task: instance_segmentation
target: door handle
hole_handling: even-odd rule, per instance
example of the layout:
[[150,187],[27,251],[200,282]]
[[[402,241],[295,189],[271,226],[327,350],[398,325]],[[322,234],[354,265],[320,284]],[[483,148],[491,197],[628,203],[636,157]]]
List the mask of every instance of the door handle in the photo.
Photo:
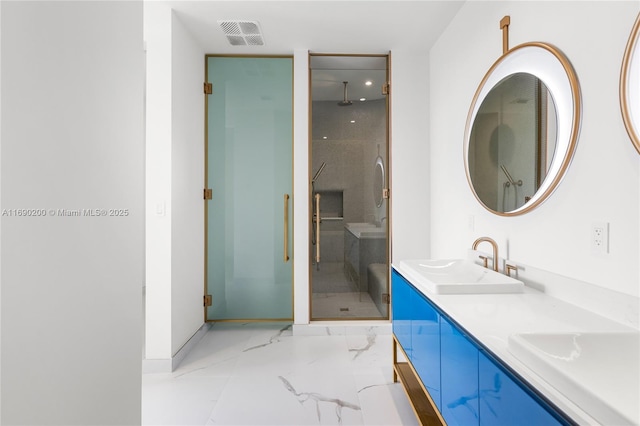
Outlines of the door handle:
[[316,228],[316,254],[315,256],[316,264],[320,264],[320,220],[321,222],[320,215],[320,199],[321,197],[319,193],[316,193],[315,198],[316,202],[315,204],[316,210],[315,214],[316,218],[315,224]]
[[289,196],[288,194],[284,194],[284,260],[285,264],[289,259],[288,250],[288,238],[289,240],[288,231],[288,210],[289,210],[288,206]]

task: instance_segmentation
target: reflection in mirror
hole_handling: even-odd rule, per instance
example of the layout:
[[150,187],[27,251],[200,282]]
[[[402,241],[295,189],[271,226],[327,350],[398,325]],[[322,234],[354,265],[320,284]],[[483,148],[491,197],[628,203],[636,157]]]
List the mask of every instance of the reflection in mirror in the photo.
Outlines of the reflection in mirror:
[[526,204],[536,192],[546,177],[556,149],[556,111],[552,97],[544,83],[534,75],[526,73],[515,73],[504,78],[490,90],[480,106],[474,120],[469,139],[468,154],[468,165],[470,179],[477,196],[486,207],[494,211],[503,213],[517,210]]
[[378,208],[382,206],[383,198],[384,197],[385,177],[384,165],[382,157],[378,156],[376,159],[374,166],[373,189],[374,202]]
[[[464,148],[465,171],[473,193],[483,207],[496,214],[504,216],[521,215],[537,207],[553,193],[563,178],[572,160],[577,143],[581,120],[581,98],[579,81],[571,64],[564,54],[552,45],[540,42],[530,42],[516,46],[500,57],[489,70],[480,84],[473,99],[465,127]],[[533,138],[523,136],[519,125],[520,119],[507,120],[517,105],[534,105],[529,114],[529,123],[534,123],[534,152],[534,156],[523,156],[520,152],[522,139]],[[476,123],[476,118],[485,100],[489,95],[495,99],[488,104],[499,104],[492,109],[487,106],[486,114],[494,114],[493,122],[483,123],[486,119],[479,120],[477,125],[486,127],[484,136],[479,134],[472,140],[471,132]],[[481,143],[474,140],[483,137],[490,140],[492,133],[497,141],[492,142],[494,147],[493,161],[487,151],[491,145],[485,141],[484,161],[475,145]],[[523,89],[509,89],[521,80],[527,80],[526,75],[535,76],[539,81],[533,80]],[[477,192],[494,191],[493,201],[490,196],[483,199]],[[501,191],[506,179],[513,194]],[[477,177],[481,171],[490,176],[484,179]],[[473,163],[475,178],[471,173],[469,161]],[[509,137],[513,140],[513,147],[507,148]],[[506,164],[507,157],[513,157],[512,164]],[[505,85],[504,93],[500,93],[501,82]],[[477,150],[473,155],[469,155],[470,148]],[[504,125],[509,126],[512,136]],[[499,182],[497,176],[503,176]],[[492,166],[491,161],[498,164]],[[529,96],[526,92],[535,94]]]

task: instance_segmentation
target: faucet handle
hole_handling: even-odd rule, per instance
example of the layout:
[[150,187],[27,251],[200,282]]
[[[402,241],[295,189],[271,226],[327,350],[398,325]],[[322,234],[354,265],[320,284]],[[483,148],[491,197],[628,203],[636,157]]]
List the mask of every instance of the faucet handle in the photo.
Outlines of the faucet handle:
[[510,277],[511,277],[511,271],[517,272],[518,269],[516,265],[506,263],[506,275]]
[[478,257],[483,260],[483,266],[486,268],[488,268],[488,257],[481,255],[478,256]]

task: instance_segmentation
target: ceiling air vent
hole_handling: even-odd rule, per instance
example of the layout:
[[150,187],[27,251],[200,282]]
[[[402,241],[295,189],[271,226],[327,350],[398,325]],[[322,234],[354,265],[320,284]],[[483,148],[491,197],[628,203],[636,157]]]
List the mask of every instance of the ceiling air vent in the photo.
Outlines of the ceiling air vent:
[[230,20],[223,21],[217,21],[231,45],[236,46],[248,45],[251,46],[259,46],[264,45],[264,40],[261,31],[259,23],[256,21]]

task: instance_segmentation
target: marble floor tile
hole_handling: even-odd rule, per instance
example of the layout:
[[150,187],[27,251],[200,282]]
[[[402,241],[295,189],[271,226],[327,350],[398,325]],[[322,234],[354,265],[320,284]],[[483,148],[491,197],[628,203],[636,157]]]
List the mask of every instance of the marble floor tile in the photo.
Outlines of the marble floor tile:
[[277,376],[268,374],[257,376],[237,376],[232,378],[213,410],[207,424],[214,425],[363,425],[360,405],[352,376],[335,374],[330,376],[320,374]]
[[381,373],[391,381],[393,375],[391,366],[392,342],[392,335],[380,335],[370,332],[363,335],[352,335],[350,334],[345,336],[347,343],[350,361],[350,369],[353,374],[374,374]]
[[173,377],[167,374],[144,374],[142,383],[143,389],[142,423],[146,425],[200,425],[205,424],[228,381],[228,377],[217,378],[177,376]]
[[353,332],[333,335],[295,335],[288,324],[274,323],[216,323],[172,374],[144,374],[143,379],[143,425],[355,425],[413,425],[417,422],[401,385],[393,382],[391,334],[376,334],[374,328],[355,327]]
[[[392,425],[420,425],[408,400],[406,395],[400,384],[393,383],[392,374],[372,374],[370,375],[355,375],[356,385],[362,413],[364,424],[369,425],[389,426]],[[391,404],[394,408],[392,409],[388,408]]]
[[345,336],[308,336],[294,337],[290,336],[267,346],[253,346],[240,355],[237,365],[237,374],[273,373],[277,375],[298,374],[312,369],[319,373],[337,371],[348,374],[350,363]]

